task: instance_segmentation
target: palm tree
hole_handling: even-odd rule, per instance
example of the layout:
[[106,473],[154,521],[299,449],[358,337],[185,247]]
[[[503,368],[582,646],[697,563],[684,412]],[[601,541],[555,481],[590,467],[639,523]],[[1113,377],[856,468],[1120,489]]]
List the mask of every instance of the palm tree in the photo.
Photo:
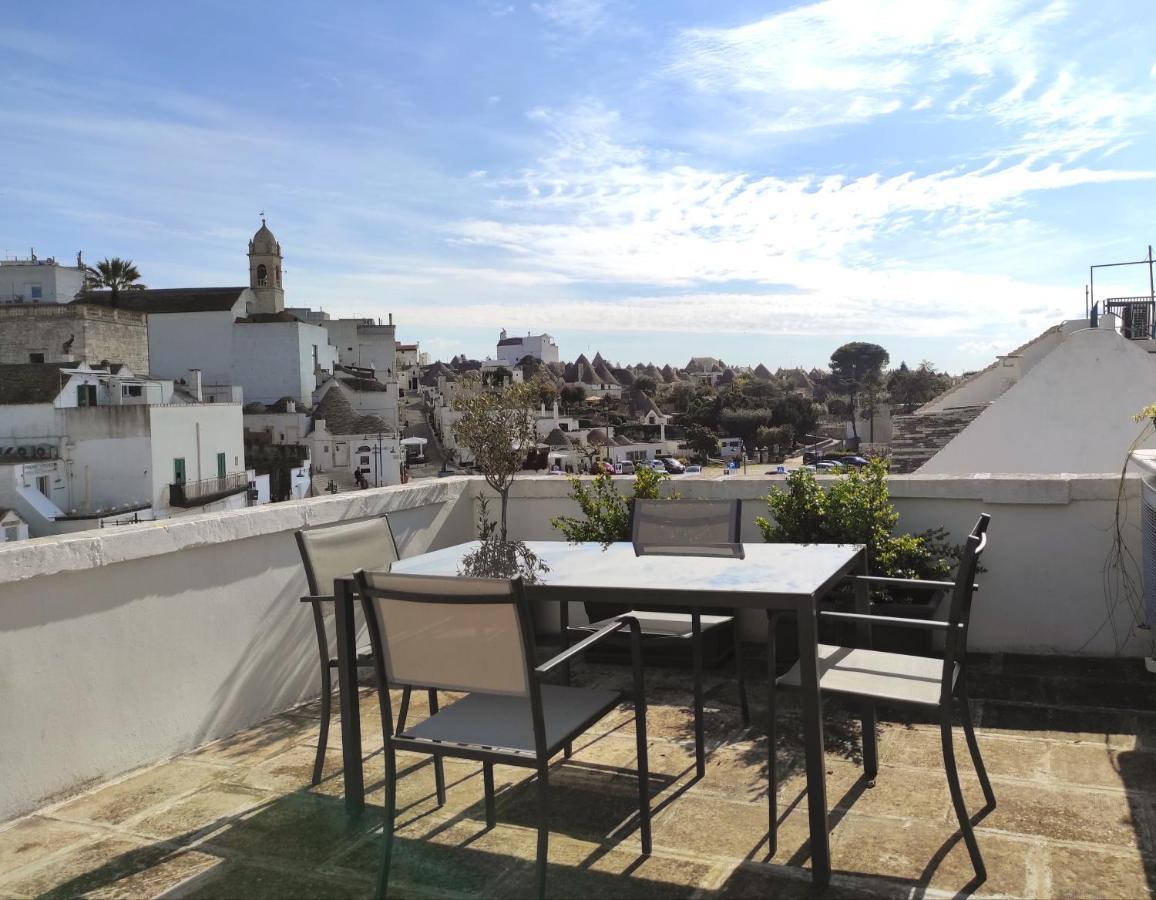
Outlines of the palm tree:
[[113,305],[117,303],[120,290],[143,290],[146,286],[139,282],[141,275],[131,260],[115,257],[102,259],[94,266],[87,267],[86,287],[91,288],[106,288],[110,289]]

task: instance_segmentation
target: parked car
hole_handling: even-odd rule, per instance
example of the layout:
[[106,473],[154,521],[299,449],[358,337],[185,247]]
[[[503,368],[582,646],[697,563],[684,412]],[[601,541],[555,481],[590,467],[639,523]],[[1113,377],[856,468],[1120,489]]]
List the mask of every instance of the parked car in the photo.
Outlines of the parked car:
[[685,474],[700,474],[702,471],[702,465],[693,464],[685,467]]
[[838,462],[842,463],[843,465],[857,467],[861,467],[869,465],[869,461],[865,458],[861,456],[848,456],[839,458]]
[[663,457],[662,462],[665,467],[665,471],[670,474],[681,474],[685,473],[686,468],[683,464],[673,457]]
[[839,463],[827,460],[822,460],[814,463],[814,468],[818,471],[827,471],[836,470],[841,467]]
[[622,475],[631,475],[635,474],[635,467],[633,461],[624,461],[615,464],[616,473]]
[[662,460],[663,459],[655,458],[657,459],[649,460],[646,464],[653,470],[662,473],[666,473],[667,469]]

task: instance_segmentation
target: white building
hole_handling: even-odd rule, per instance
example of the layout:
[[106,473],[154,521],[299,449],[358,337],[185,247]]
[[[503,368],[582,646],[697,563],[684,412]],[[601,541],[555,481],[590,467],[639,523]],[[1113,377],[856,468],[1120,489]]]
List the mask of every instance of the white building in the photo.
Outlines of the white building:
[[13,510],[0,507],[0,543],[22,540],[29,538],[29,530],[27,525],[21,517]]
[[[1145,426],[1132,420],[1136,412],[1156,400],[1156,341],[1124,337],[1116,316],[1104,316],[1094,328],[1085,320],[1070,321],[1057,326],[920,408],[911,416],[896,417],[896,444],[921,427],[933,437],[936,424],[956,419],[958,426],[944,445],[917,469],[920,474],[951,475],[1041,473],[1101,473],[1122,471],[1128,450]],[[1156,449],[1156,438],[1150,438],[1139,446]]]
[[[191,370],[201,370],[205,394],[218,397],[227,387],[241,387],[244,402],[272,403],[287,395],[303,405],[311,405],[313,392],[336,364],[337,354],[324,327],[304,322],[284,309],[280,246],[264,222],[248,246],[250,281],[249,287],[182,288],[121,292],[117,306],[147,313],[150,375],[171,379],[187,379]],[[83,293],[77,302],[113,305],[108,292]]]
[[240,405],[197,402],[196,397],[175,387],[172,381],[139,376],[122,366],[92,366],[82,363],[58,365],[36,364],[0,366],[0,506],[16,510],[37,536],[94,527],[103,522],[160,518],[191,511],[245,507],[250,478],[245,468]]
[[53,258],[39,259],[33,252],[28,259],[10,259],[0,260],[0,305],[10,305],[49,303],[69,303],[84,287],[86,270],[79,253],[76,266],[65,266]]
[[345,391],[338,387],[327,391],[314,411],[312,426],[307,443],[310,448],[310,456],[318,473],[341,471],[352,476],[359,469],[371,487],[401,484],[404,457],[398,430],[381,417],[359,413],[350,402]]
[[549,334],[529,335],[522,337],[509,337],[504,328],[500,334],[495,356],[507,366],[515,366],[527,355],[547,363],[560,361],[558,346]]

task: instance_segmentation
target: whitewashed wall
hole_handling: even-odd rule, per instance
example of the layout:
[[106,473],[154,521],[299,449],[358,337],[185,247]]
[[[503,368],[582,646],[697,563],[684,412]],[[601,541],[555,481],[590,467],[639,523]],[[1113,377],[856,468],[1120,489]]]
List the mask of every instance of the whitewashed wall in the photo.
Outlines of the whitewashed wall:
[[[449,478],[153,523],[0,545],[0,702],[5,724],[0,730],[0,822],[34,808],[49,797],[222,737],[317,694],[319,678],[311,618],[297,598],[306,588],[292,533],[299,527],[389,513],[403,557],[472,539],[476,498],[485,490],[480,479]],[[1103,577],[1118,483],[1112,476],[970,478],[901,476],[890,484],[905,529],[945,525],[958,540],[984,509],[994,515],[972,630],[972,646],[979,650],[1111,654],[1113,627],[1105,624]],[[514,487],[510,524],[513,536],[535,540],[557,539],[548,521],[560,512],[575,512],[565,478],[520,476]],[[759,540],[756,520],[771,478],[734,476],[723,479],[678,479],[677,488],[685,497],[737,497],[744,500],[743,540]],[[1138,481],[1130,478],[1124,492],[1130,519],[1124,530],[1131,551],[1138,557]],[[749,640],[761,638],[763,623],[757,613],[742,620]],[[1117,633],[1127,633],[1126,610],[1122,604],[1113,622]],[[1135,640],[1125,650],[1136,656],[1148,648]]]
[[306,586],[293,535],[299,527],[388,513],[403,556],[467,540],[471,537],[467,479],[441,479],[410,486],[367,491],[0,545],[0,702],[4,723],[0,731],[0,821],[22,814],[54,795],[227,735],[317,694],[319,683],[317,652],[310,611],[297,601]]

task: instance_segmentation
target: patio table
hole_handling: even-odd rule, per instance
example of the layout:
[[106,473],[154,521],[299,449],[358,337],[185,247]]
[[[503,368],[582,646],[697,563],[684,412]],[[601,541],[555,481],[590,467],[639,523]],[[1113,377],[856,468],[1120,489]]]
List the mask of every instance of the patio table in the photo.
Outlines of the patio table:
[[[795,613],[800,649],[802,710],[813,880],[823,886],[830,881],[830,855],[817,652],[817,602],[850,572],[865,570],[866,556],[862,545],[744,543],[742,555],[697,555],[688,547],[637,556],[632,543],[615,543],[604,549],[599,543],[525,542],[549,568],[536,584],[525,585],[530,602],[578,602],[594,600],[685,609],[692,613],[722,609],[753,609]],[[353,611],[354,589],[352,579],[341,579],[334,585],[346,811],[356,816],[365,808]],[[474,541],[394,562],[395,573],[458,576],[461,559],[479,545]]]

